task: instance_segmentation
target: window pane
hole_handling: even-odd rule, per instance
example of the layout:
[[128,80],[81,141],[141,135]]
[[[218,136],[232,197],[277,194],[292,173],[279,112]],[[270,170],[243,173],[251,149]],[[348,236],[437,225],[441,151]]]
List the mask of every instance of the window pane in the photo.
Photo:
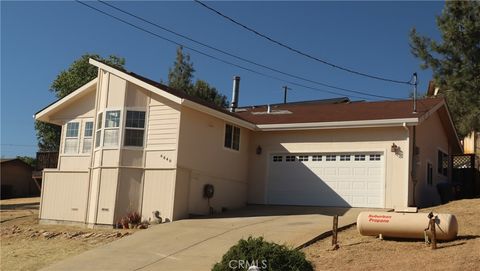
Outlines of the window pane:
[[87,122],[85,123],[85,127],[84,136],[87,137],[92,137],[93,133],[93,122]]
[[65,140],[64,153],[77,153],[78,139],[74,138],[66,138]]
[[104,132],[104,139],[103,146],[118,146],[119,130],[117,129],[105,129]]
[[107,111],[105,115],[105,126],[106,128],[113,127],[119,127],[120,121],[120,111],[118,110],[116,111]]
[[99,130],[96,132],[95,147],[99,147],[100,145],[101,134],[101,130]]
[[77,122],[69,122],[71,123],[67,123],[67,126],[66,137],[78,137],[79,123]]
[[101,129],[102,125],[102,118],[103,114],[101,113],[99,113],[97,123],[97,129]]
[[231,148],[232,146],[232,135],[233,129],[232,125],[226,124],[225,133],[225,137],[224,146],[228,148]]
[[126,122],[126,127],[137,128],[144,128],[145,124],[145,112],[141,111],[127,111]]
[[236,127],[234,127],[233,140],[232,148],[236,150],[239,150],[240,138],[240,128]]
[[125,132],[125,140],[124,145],[127,146],[143,146],[144,134],[144,130],[138,130],[126,129]]
[[82,154],[83,153],[89,153],[91,151],[92,147],[92,138],[85,138],[83,144]]

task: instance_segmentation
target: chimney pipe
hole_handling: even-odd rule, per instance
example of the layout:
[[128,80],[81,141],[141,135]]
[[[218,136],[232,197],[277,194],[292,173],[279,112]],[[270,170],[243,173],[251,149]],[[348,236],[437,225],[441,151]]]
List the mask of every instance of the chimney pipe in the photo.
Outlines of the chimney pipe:
[[234,75],[233,80],[232,99],[230,107],[230,112],[235,112],[235,110],[238,106],[239,90],[240,78],[239,76],[235,76]]

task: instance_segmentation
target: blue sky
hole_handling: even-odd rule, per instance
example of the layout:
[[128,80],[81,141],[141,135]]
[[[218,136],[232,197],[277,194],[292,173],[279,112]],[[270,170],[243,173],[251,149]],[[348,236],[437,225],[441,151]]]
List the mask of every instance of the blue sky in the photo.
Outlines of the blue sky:
[[[126,69],[158,81],[167,79],[168,69],[174,61],[176,46],[104,16],[75,2],[7,2],[1,1],[1,156],[34,155],[36,148],[33,114],[56,99],[49,90],[49,86],[59,72],[67,68],[69,64],[84,53],[96,53],[106,56],[111,54],[126,57]],[[206,2],[211,6],[240,21],[289,45],[334,63],[367,73],[404,80],[409,80],[413,72],[419,72],[419,91],[425,91],[432,72],[419,70],[419,61],[411,55],[408,43],[408,32],[414,25],[420,33],[439,39],[439,34],[435,24],[435,16],[441,13],[444,2]],[[411,87],[364,78],[336,70],[293,53],[258,37],[231,23],[193,2],[110,2],[121,8],[190,37],[221,49],[283,71],[329,84],[380,95],[402,98],[407,98]],[[191,52],[191,57],[196,71],[195,76],[210,83],[227,96],[231,96],[232,76],[241,75],[240,94],[240,105],[275,103],[283,100],[282,82],[267,78],[230,66]],[[88,2],[89,4],[129,20],[161,35],[230,61],[258,70],[262,69],[235,60],[181,39],[123,15],[97,2]],[[345,95],[335,95],[291,86],[288,101],[319,99]],[[320,87],[283,76],[276,76],[314,87]]]

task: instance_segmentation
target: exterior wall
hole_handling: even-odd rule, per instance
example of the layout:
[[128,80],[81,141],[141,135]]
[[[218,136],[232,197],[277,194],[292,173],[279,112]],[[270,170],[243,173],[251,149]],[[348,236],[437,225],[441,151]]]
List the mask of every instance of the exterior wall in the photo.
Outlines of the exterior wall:
[[[416,164],[416,174],[418,181],[415,188],[415,204],[419,207],[425,207],[440,204],[440,198],[436,187],[438,183],[444,182],[448,181],[448,177],[438,173],[437,158],[438,151],[440,150],[449,155],[451,155],[451,147],[445,132],[438,113],[435,113],[427,119],[423,121],[420,125],[416,127],[416,144],[419,150],[417,163]],[[431,163],[433,167],[432,185],[427,184],[427,162]],[[412,186],[412,196],[413,194],[413,184]]]
[[88,177],[88,171],[82,172],[61,172],[57,170],[44,170],[42,189],[41,204],[39,214],[40,219],[55,220],[64,220],[80,222],[84,222],[86,214],[87,204],[88,186],[89,182]]
[[[403,127],[393,127],[389,128],[368,128],[288,131],[255,132],[252,136],[248,152],[249,157],[248,178],[248,202],[256,204],[266,204],[266,183],[268,171],[268,163],[271,154],[280,153],[353,152],[369,152],[374,151],[383,152],[385,157],[385,207],[390,208],[406,207],[407,203],[408,157],[408,131]],[[397,154],[391,152],[392,142],[401,148],[401,152]],[[258,156],[255,151],[258,145],[262,148],[262,153]]]
[[224,148],[225,126],[226,122],[222,120],[189,108],[184,107],[182,110],[179,139],[178,160],[178,166],[179,172],[175,189],[175,209],[174,217],[183,218],[191,214],[208,214],[209,210],[207,199],[203,198],[203,188],[205,184],[213,184],[216,192],[210,202],[215,211],[219,211],[223,208],[237,208],[246,205],[246,198],[248,163],[248,152],[251,151],[250,144],[250,131],[242,128],[240,134],[240,151]]
[[171,169],[160,170],[156,169],[157,170],[145,170],[144,186],[142,204],[142,217],[149,219],[154,219],[153,212],[159,211],[161,218],[170,221],[174,220],[173,213],[174,200],[175,178],[176,171]]
[[1,163],[1,180],[0,178],[1,186],[1,191],[2,199],[5,198],[26,197],[31,196],[38,195],[39,192],[37,187],[32,179],[32,168],[21,160],[14,160],[8,161]]

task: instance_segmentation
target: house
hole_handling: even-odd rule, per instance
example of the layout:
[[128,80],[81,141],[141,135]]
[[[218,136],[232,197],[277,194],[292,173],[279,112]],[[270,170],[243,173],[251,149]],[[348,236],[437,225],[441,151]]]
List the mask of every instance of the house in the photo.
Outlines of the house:
[[[347,99],[328,100],[237,108],[238,98],[234,98],[231,110],[225,110],[133,73],[122,71],[92,59],[90,63],[98,68],[98,77],[67,96],[36,113],[36,120],[62,125],[61,146],[57,169],[44,169],[40,217],[44,221],[69,221],[95,225],[112,225],[128,212],[137,211],[146,219],[150,219],[157,210],[163,219],[176,220],[195,215],[208,214],[212,208],[216,212],[252,204],[339,206],[383,208],[397,208],[432,205],[440,202],[435,184],[448,181],[448,155],[462,151],[444,99],[419,99],[416,113],[412,112],[412,101],[352,102]],[[206,184],[214,185],[213,198],[204,197]],[[238,97],[239,77],[234,78],[234,95]]]
[[1,199],[12,198],[39,196],[39,188],[37,187],[32,179],[32,172],[33,168],[31,166],[20,159],[0,159],[1,171],[1,177],[0,181],[1,185]]

